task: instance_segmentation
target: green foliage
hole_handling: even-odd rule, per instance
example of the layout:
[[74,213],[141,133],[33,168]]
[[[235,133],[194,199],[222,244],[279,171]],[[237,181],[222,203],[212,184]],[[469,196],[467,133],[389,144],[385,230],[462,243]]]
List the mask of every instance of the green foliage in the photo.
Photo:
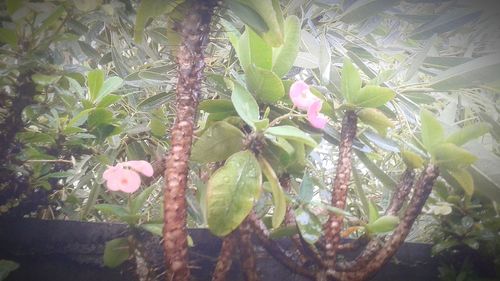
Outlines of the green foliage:
[[232,86],[232,91],[231,100],[236,111],[241,118],[251,127],[255,129],[255,122],[259,120],[259,107],[257,103],[250,93],[242,86],[237,82],[230,82],[231,88]]
[[261,167],[262,172],[266,178],[267,182],[270,187],[273,197],[273,201],[275,209],[273,213],[272,224],[273,228],[279,227],[283,221],[285,217],[286,211],[286,201],[285,194],[280,184],[275,172],[269,163],[263,158],[259,158],[259,163]]
[[215,122],[215,123],[205,130],[198,140],[194,144],[192,149],[191,158],[194,161],[204,163],[223,161],[233,154],[243,149],[244,134],[237,128],[224,121]]
[[361,88],[361,79],[358,72],[352,63],[349,59],[344,59],[344,62],[342,70],[341,92],[347,103],[354,103],[358,96]]
[[367,232],[373,234],[390,232],[390,231],[394,230],[399,223],[399,219],[397,216],[393,216],[387,215],[388,216],[383,216],[370,223],[366,225],[365,226]]
[[294,210],[295,220],[300,231],[301,236],[307,243],[312,244],[318,241],[321,235],[322,231],[322,227],[321,223],[317,217],[306,210],[300,207]]
[[0,262],[0,280],[5,280],[11,272],[19,268],[19,264],[10,260],[1,259]]
[[304,132],[297,128],[291,126],[286,125],[282,126],[277,126],[269,128],[264,132],[266,133],[275,136],[297,141],[301,142],[313,148],[317,146],[317,144],[315,140],[310,136]]
[[131,253],[131,250],[129,246],[128,238],[117,238],[106,242],[104,252],[103,260],[105,266],[112,268],[117,267],[128,259]]

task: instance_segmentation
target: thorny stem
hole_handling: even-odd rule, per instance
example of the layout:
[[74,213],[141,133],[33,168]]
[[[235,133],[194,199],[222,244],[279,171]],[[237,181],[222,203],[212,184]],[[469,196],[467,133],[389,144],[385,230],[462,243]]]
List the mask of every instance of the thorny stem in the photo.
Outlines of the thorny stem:
[[238,228],[239,239],[240,257],[241,264],[246,281],[259,281],[260,279],[257,272],[256,259],[255,254],[251,240],[252,230],[250,223],[246,219]]
[[179,30],[182,40],[177,56],[178,68],[178,80],[176,90],[176,105],[177,111],[175,120],[171,129],[171,146],[165,162],[164,214],[163,243],[167,272],[166,279],[176,281],[188,281],[190,274],[188,266],[188,255],[186,221],[186,203],[185,199],[188,169],[188,161],[191,149],[196,111],[199,100],[204,66],[204,51],[208,37],[212,11],[215,5],[214,1],[201,1],[194,1],[183,21],[179,26]]
[[[347,110],[343,119],[339,147],[339,158],[338,158],[332,193],[332,205],[337,208],[344,210],[347,196],[347,190],[350,178],[352,166],[351,164],[352,158],[352,147],[353,141],[356,135],[357,125],[357,117],[355,112],[351,110]],[[329,268],[333,268],[335,264],[335,257],[337,253],[337,248],[340,243],[340,234],[342,227],[343,217],[330,212],[328,220],[324,226],[325,237],[326,263]]]
[[232,262],[232,257],[236,244],[236,237],[234,237],[238,234],[234,232],[224,237],[221,249],[214,272],[212,276],[212,281],[221,281],[226,280],[226,273],[230,270]]

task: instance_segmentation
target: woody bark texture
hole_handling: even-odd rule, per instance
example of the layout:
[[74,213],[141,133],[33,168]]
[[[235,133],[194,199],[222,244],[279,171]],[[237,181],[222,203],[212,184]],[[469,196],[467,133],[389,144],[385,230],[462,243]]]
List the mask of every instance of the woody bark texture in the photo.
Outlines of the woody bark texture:
[[231,267],[232,263],[232,258],[236,244],[236,233],[234,232],[225,237],[223,240],[222,246],[214,272],[212,276],[212,281],[222,281],[226,280],[226,276]]
[[[332,205],[344,210],[346,201],[348,185],[350,180],[352,165],[352,147],[353,141],[356,135],[357,125],[357,117],[354,111],[348,110],[343,118],[339,148],[339,158],[338,158],[332,193]],[[325,240],[326,262],[328,267],[333,268],[335,264],[335,257],[340,241],[340,234],[342,227],[343,217],[335,214],[331,212],[324,228],[325,234]]]
[[409,233],[413,224],[420,213],[432,189],[435,179],[439,176],[439,171],[437,167],[431,164],[430,163],[424,170],[416,183],[414,192],[410,202],[400,223],[384,244],[381,249],[366,265],[363,269],[356,272],[345,272],[336,276],[336,280],[357,281],[366,280],[381,268],[395,254],[397,250],[402,244]]
[[246,219],[240,226],[238,230],[239,234],[239,240],[240,256],[241,264],[245,277],[246,281],[259,281],[260,279],[257,272],[256,259],[251,239],[252,231],[250,223]]
[[190,275],[188,263],[186,219],[186,203],[185,198],[188,170],[188,161],[190,154],[193,136],[193,130],[202,80],[202,74],[204,67],[204,51],[209,31],[209,26],[214,5],[213,1],[204,1],[200,0],[193,2],[178,30],[182,38],[177,57],[178,69],[178,80],[176,90],[176,117],[170,132],[171,147],[165,163],[164,218],[163,239],[167,273],[166,280],[187,281]]

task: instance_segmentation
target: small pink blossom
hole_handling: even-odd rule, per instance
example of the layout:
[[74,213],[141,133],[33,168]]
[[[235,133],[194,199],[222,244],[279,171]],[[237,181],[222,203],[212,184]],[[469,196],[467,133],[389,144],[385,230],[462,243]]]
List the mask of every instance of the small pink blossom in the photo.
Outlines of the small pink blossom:
[[153,175],[153,170],[152,165],[145,161],[129,161],[127,162],[119,163],[115,166],[109,166],[103,174],[103,178],[106,182],[107,188],[112,191],[122,191],[128,193],[133,193],[140,187],[141,183],[141,179],[139,173],[149,177]]
[[296,81],[291,85],[290,92],[289,91],[290,98],[295,106],[299,109],[304,110],[308,110],[308,109],[312,103],[316,101],[320,101],[320,99],[311,93],[309,87],[305,82],[301,81]]
[[328,121],[328,119],[325,115],[320,113],[321,108],[322,106],[322,102],[318,100],[318,101],[313,102],[310,106],[307,112],[307,118],[311,125],[316,128],[321,129],[323,129]]

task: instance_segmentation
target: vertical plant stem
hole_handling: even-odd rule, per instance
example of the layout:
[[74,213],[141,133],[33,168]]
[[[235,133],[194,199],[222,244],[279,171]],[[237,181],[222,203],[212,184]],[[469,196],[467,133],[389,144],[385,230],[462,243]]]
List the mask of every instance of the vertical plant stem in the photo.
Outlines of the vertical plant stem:
[[239,243],[240,253],[240,258],[242,267],[245,277],[246,281],[259,281],[260,279],[257,272],[256,259],[251,239],[252,229],[250,223],[246,219],[240,226],[238,230],[239,234],[239,238],[240,244]]
[[[339,157],[337,162],[336,173],[334,180],[332,194],[332,205],[343,210],[345,207],[348,186],[351,174],[352,164],[352,144],[356,134],[357,126],[357,116],[353,110],[346,111],[343,119],[339,147]],[[324,226],[325,236],[326,263],[328,267],[333,268],[335,264],[335,256],[337,252],[337,248],[340,242],[340,234],[342,227],[343,217],[330,212],[328,220]]]
[[226,236],[223,240],[222,246],[214,272],[212,276],[212,281],[221,281],[226,280],[226,273],[230,270],[232,263],[232,257],[236,244],[236,237],[237,233],[233,232]]
[[209,26],[214,5],[213,1],[204,1],[200,0],[193,3],[179,27],[182,40],[177,56],[178,68],[178,79],[176,91],[176,117],[170,132],[171,147],[166,159],[165,170],[163,243],[167,272],[167,280],[182,281],[188,281],[190,275],[188,263],[186,219],[186,203],[185,198],[188,170],[188,161],[191,149],[196,112],[200,94],[204,64],[204,51],[209,31]]

